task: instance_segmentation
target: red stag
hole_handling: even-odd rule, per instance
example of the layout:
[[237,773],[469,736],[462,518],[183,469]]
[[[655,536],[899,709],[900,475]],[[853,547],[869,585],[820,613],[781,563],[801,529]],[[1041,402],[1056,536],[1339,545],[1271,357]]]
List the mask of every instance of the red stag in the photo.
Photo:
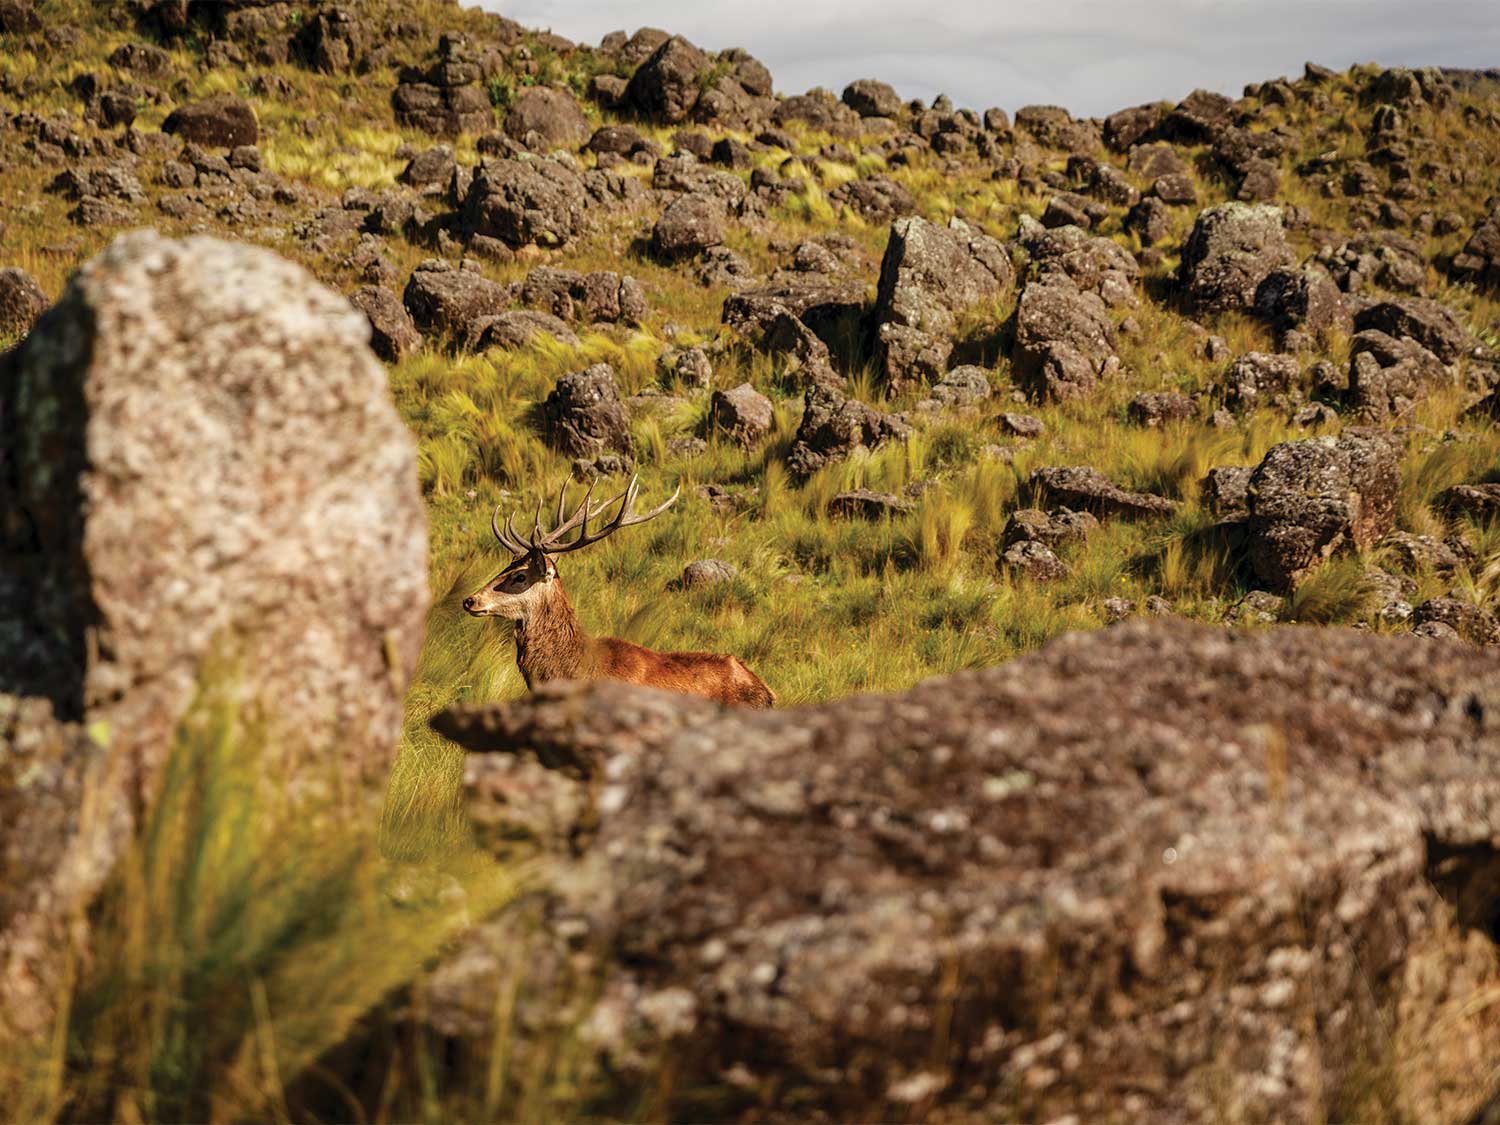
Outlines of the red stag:
[[[554,528],[543,533],[539,499],[530,537],[519,536],[509,515],[501,527],[498,508],[491,522],[495,536],[514,557],[513,562],[462,603],[471,616],[498,616],[515,622],[517,664],[529,688],[553,679],[613,679],[706,697],[724,703],[769,709],[775,702],[774,692],[735,656],[698,652],[659,652],[621,639],[592,637],[582,628],[553,565],[555,556],[589,546],[624,528],[644,523],[660,515],[677,500],[681,487],[661,505],[641,515],[631,511],[640,486],[635,476],[621,495],[595,505],[591,504],[592,484],[574,513],[565,519],[566,482],[559,494]],[[620,506],[611,519],[591,531],[589,525],[618,501]]]

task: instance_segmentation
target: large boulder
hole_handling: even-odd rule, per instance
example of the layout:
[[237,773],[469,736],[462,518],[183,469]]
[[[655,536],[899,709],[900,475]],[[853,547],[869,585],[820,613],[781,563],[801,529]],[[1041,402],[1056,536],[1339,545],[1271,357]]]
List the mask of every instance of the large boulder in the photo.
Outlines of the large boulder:
[[1081,291],[1065,278],[1029,282],[1023,289],[1017,312],[1012,361],[1016,379],[1032,401],[1045,402],[1087,396],[1099,382],[1120,367],[1115,351],[1115,331],[1104,302],[1094,293]]
[[805,393],[804,413],[787,455],[787,467],[795,478],[805,479],[826,465],[847,458],[859,450],[873,449],[890,440],[904,440],[911,431],[902,419],[881,412],[858,400],[847,398],[842,392],[826,383],[814,381]]
[[629,107],[644,116],[668,124],[673,124],[686,120],[691,114],[698,101],[702,86],[701,80],[713,64],[708,55],[681,36],[673,36],[663,42],[633,74],[626,89],[624,98]]
[[245,99],[234,95],[224,94],[177,107],[161,125],[162,132],[179,136],[184,141],[213,147],[232,148],[242,145],[255,145],[259,138],[258,121],[253,109]]
[[[425,508],[418,488],[412,439],[392,404],[383,367],[369,351],[366,317],[303,270],[263,249],[201,237],[172,241],[147,230],[120,237],[72,279],[62,297],[0,366],[0,689],[39,700],[0,706],[0,1037],[52,1031],[52,1003],[90,904],[157,791],[178,724],[202,689],[232,693],[241,718],[260,732],[261,772],[290,808],[310,797],[343,802],[363,817],[381,793],[402,723],[404,692],[423,638],[428,597]],[[86,740],[44,715],[86,727]]]
[[652,229],[652,251],[664,261],[671,262],[693,257],[724,242],[726,209],[722,200],[709,194],[685,194],[668,204]]
[[569,91],[536,85],[525,90],[517,97],[506,116],[504,128],[507,135],[534,148],[578,147],[590,138],[593,130],[576,99]]
[[572,457],[592,457],[604,452],[631,453],[633,446],[629,425],[629,415],[619,393],[613,370],[607,363],[599,363],[583,371],[563,375],[542,405],[542,419],[548,439],[555,447]]
[[[475,824],[494,824],[516,755],[594,779],[587,785],[555,776],[564,830],[587,815],[586,843],[533,910],[478,927],[421,989],[425,1019],[485,1060],[502,1027],[516,1059],[561,1016],[583,1031],[573,1062],[638,1089],[666,1050],[682,1069],[662,1117],[703,1117],[692,1091],[714,1088],[713,1116],[842,1120],[1085,1121],[1312,1120],[1386,1114],[1412,1121],[1468,1121],[1491,1093],[1487,1062],[1500,1052],[1500,1029],[1482,1003],[1500,980],[1492,928],[1494,841],[1500,834],[1500,742],[1491,719],[1500,679],[1493,656],[1463,646],[1337,630],[1232,631],[1167,622],[1138,622],[1063,638],[1011,664],[939,678],[898,696],[863,696],[787,711],[746,712],[617,683],[548,685],[522,701],[451,711],[437,725],[470,749],[467,789]],[[580,950],[601,951],[589,991],[576,987]],[[1400,1068],[1371,1087],[1375,1059]]]
[[24,336],[47,307],[48,303],[44,292],[34,278],[25,270],[13,267],[0,269],[0,337],[17,337]]
[[1295,256],[1286,242],[1280,209],[1270,206],[1231,202],[1201,211],[1182,250],[1179,279],[1183,297],[1189,308],[1197,312],[1254,311],[1257,290],[1273,270],[1296,265]]
[[476,171],[464,202],[464,226],[473,233],[497,238],[513,247],[528,245],[555,247],[566,243],[582,229],[588,198],[584,184],[576,172],[564,162],[550,159],[484,159]]
[[998,302],[1013,284],[1014,271],[1004,245],[955,218],[945,228],[915,216],[894,222],[882,263],[876,302],[873,313],[876,358],[887,381],[896,386],[915,380],[930,381],[941,377],[946,368],[960,314],[983,302]]
[[1249,519],[1246,525],[1250,559],[1258,576],[1279,592],[1294,589],[1338,550],[1366,551],[1393,528],[1400,485],[1397,450],[1385,436],[1347,433],[1337,438],[1325,437],[1279,444],[1271,449],[1252,475],[1247,490]]
[[842,91],[842,102],[862,117],[877,117],[894,118],[902,111],[903,103],[895,90],[887,83],[872,79],[861,79],[850,83]]

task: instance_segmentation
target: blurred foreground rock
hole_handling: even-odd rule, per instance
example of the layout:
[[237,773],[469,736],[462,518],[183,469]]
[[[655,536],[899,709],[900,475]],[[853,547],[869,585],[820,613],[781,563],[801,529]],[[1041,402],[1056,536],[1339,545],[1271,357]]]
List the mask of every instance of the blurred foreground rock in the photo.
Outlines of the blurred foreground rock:
[[481,838],[495,839],[508,819],[570,836],[579,857],[560,847],[551,891],[478,929],[428,980],[423,1009],[432,1028],[487,1051],[498,987],[519,989],[511,1026],[521,1039],[570,1019],[617,1081],[639,1081],[671,1053],[680,1090],[716,1087],[715,1116],[773,1106],[796,1119],[1090,1120],[1357,1119],[1373,1087],[1398,1099],[1383,1110],[1405,1120],[1463,1120],[1489,1094],[1485,1072],[1500,1046],[1500,1019],[1473,999],[1500,985],[1494,942],[1500,830],[1500,667],[1461,644],[1303,628],[1243,633],[1155,621],[1065,637],[1006,666],[933,680],[899,696],[863,696],[787,712],[742,712],[619,684],[553,684],[523,701],[446,712],[434,725],[473,751],[466,781]]
[[86,939],[81,912],[104,883],[155,795],[177,726],[197,694],[205,668],[237,697],[241,717],[263,734],[265,776],[294,801],[316,794],[362,811],[383,786],[401,724],[404,690],[422,642],[427,602],[426,518],[415,475],[413,444],[390,399],[384,370],[370,351],[367,318],[304,271],[265,250],[203,237],[175,240],[142,231],[121,237],[79,272],[21,345],[0,359],[0,893],[0,1035],[47,1033],[68,947]]

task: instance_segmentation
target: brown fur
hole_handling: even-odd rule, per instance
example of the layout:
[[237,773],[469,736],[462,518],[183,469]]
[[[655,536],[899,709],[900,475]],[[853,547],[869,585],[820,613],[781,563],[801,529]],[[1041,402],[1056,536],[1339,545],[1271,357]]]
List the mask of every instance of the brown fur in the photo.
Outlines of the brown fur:
[[[622,639],[591,637],[582,627],[557,575],[548,563],[543,571],[535,561],[519,560],[464,602],[471,614],[508,616],[515,620],[517,664],[529,688],[553,679],[611,679],[700,696],[726,704],[763,708],[774,707],[775,695],[764,682],[735,656],[700,652],[659,652]],[[501,588],[518,572],[529,576],[514,593]]]

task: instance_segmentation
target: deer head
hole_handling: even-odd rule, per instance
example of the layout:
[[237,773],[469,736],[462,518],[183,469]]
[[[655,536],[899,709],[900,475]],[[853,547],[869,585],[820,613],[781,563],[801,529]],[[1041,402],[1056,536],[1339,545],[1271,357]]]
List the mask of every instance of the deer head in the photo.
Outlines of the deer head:
[[[501,545],[512,555],[514,561],[463,602],[464,609],[473,616],[498,616],[523,623],[544,612],[556,587],[557,573],[553,556],[575,551],[601,541],[622,528],[642,524],[662,514],[679,497],[680,487],[660,506],[639,515],[632,510],[639,489],[638,478],[634,476],[621,494],[597,504],[592,503],[593,483],[571,516],[566,517],[567,482],[559,492],[553,529],[542,531],[542,503],[539,498],[530,535],[523,538],[514,528],[512,512],[501,526],[499,507],[492,518],[492,530]],[[618,502],[619,506],[611,518],[591,531],[589,525]]]

